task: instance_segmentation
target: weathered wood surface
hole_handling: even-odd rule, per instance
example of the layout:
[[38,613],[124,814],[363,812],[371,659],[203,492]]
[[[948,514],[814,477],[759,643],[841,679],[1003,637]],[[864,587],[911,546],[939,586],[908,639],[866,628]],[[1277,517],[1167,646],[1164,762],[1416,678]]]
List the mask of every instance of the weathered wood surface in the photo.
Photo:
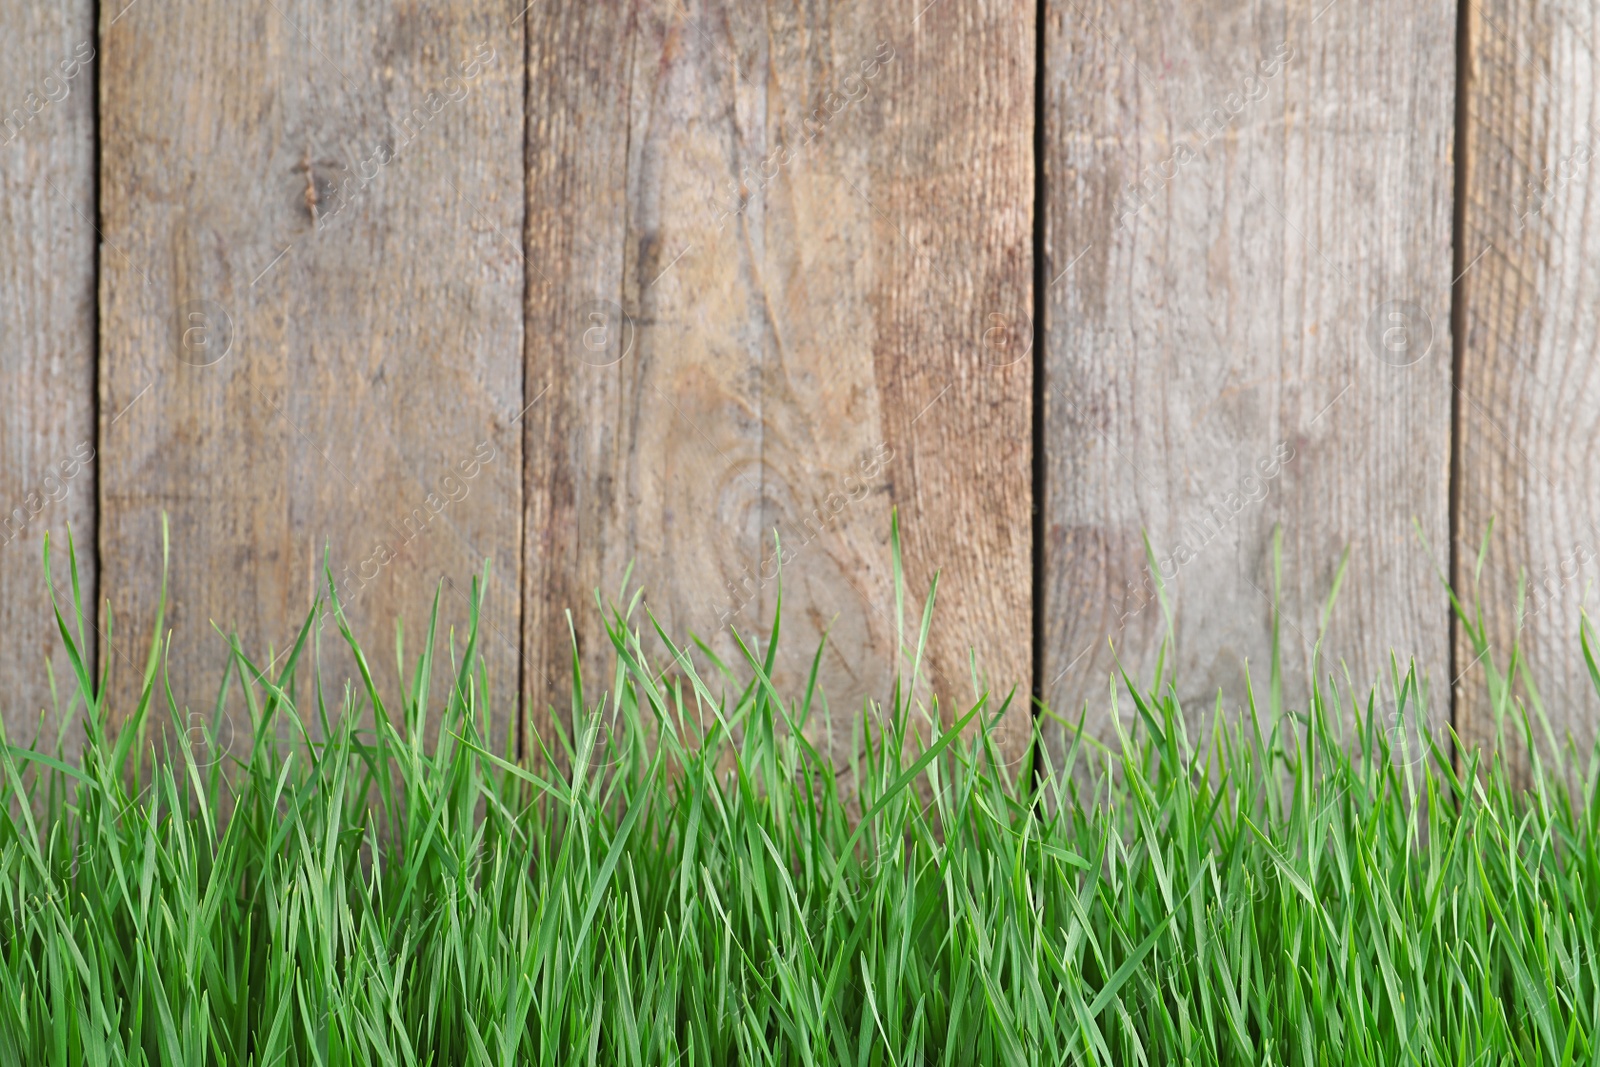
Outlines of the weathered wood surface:
[[[1466,171],[1460,292],[1464,328],[1459,380],[1456,583],[1470,590],[1480,542],[1492,518],[1494,533],[1479,588],[1489,625],[1490,655],[1504,670],[1514,642],[1520,644],[1528,677],[1535,683],[1559,741],[1570,731],[1585,754],[1594,739],[1600,708],[1579,645],[1580,610],[1595,611],[1595,586],[1600,574],[1600,497],[1592,458],[1600,441],[1600,389],[1593,266],[1600,251],[1600,227],[1592,220],[1597,114],[1596,13],[1591,7],[1496,1],[1469,5],[1467,99],[1463,147]],[[1457,637],[1457,659],[1464,674],[1457,692],[1457,725],[1467,742],[1489,744],[1497,733],[1482,671],[1464,633]],[[1525,574],[1529,593],[1521,618],[1516,611],[1519,579]],[[1519,742],[1506,749],[1521,764]]]
[[[53,746],[59,726],[50,692],[47,663],[67,696],[72,690],[72,672],[55,631],[39,551],[46,530],[58,549],[56,584],[65,605],[71,600],[65,553],[67,524],[71,524],[80,546],[80,574],[91,605],[95,589],[94,275],[95,271],[93,24],[90,4],[12,4],[0,14],[0,347],[0,404],[0,613],[0,713],[12,743],[29,743],[43,727],[43,741]],[[74,752],[81,735],[69,731],[64,742]],[[92,654],[97,638],[92,628],[85,633]]]
[[[895,652],[888,508],[902,513],[913,634],[928,579],[943,571],[929,673],[945,695],[968,698],[968,646],[992,687],[1027,686],[1032,618],[1030,505],[1043,509],[1041,685],[1056,710],[1102,703],[1112,657],[1147,675],[1165,629],[1146,566],[1143,531],[1175,594],[1178,688],[1188,704],[1244,700],[1243,666],[1268,671],[1272,528],[1284,526],[1283,665],[1290,701],[1303,693],[1322,603],[1346,546],[1351,566],[1322,654],[1362,683],[1382,673],[1391,647],[1428,671],[1437,721],[1453,681],[1456,724],[1470,742],[1493,739],[1482,679],[1412,528],[1413,517],[1464,589],[1490,516],[1497,526],[1481,588],[1497,659],[1518,641],[1556,729],[1589,743],[1600,715],[1576,639],[1600,560],[1600,506],[1583,466],[1600,430],[1586,194],[1595,136],[1594,13],[1509,0],[1468,5],[1460,247],[1451,248],[1456,8],[1439,2],[1310,8],[1052,0],[1036,28],[1033,5],[937,1],[890,12],[735,4],[440,3],[420,10],[366,0],[224,9],[183,0],[101,9],[12,4],[0,16],[0,384],[9,399],[0,428],[0,661],[7,731],[30,738],[49,699],[44,662],[65,681],[36,557],[42,531],[79,530],[86,589],[113,597],[118,650],[91,635],[126,712],[156,596],[160,512],[173,516],[172,679],[183,703],[209,708],[225,650],[210,624],[239,629],[253,656],[283,651],[317,592],[325,544],[355,624],[387,678],[393,617],[408,619],[414,656],[435,580],[444,576],[443,623],[463,622],[465,582],[487,555],[495,566],[484,638],[503,717],[519,684],[541,732],[567,706],[569,607],[594,696],[611,684],[593,589],[614,593],[628,565],[662,624],[737,660],[731,629],[764,642],[776,594],[772,529],[783,539],[786,620],[780,684],[799,684],[822,631],[832,634],[821,678],[837,721],[887,692]],[[1035,33],[1044,43],[1044,494],[1031,500]],[[326,623],[321,651],[331,674],[350,669]],[[93,168],[97,77],[101,168],[97,219]],[[1005,744],[1020,757],[1027,720],[1015,715]],[[1522,617],[1513,608],[1522,571],[1532,590]]]
[[[314,597],[321,593],[324,547],[375,671],[394,692],[393,619],[407,620],[406,658],[419,654],[436,580],[447,577],[440,627],[466,619],[465,583],[491,557],[495,574],[483,644],[507,729],[518,679],[522,369],[523,29],[513,5],[465,0],[411,6],[353,0],[322,6],[278,0],[244,6],[184,1],[107,9],[101,56],[102,205],[106,243],[101,278],[102,558],[122,650],[112,660],[122,714],[128,711],[159,582],[159,514],[171,512],[174,548],[169,612],[172,678],[182,704],[210,711],[227,649],[210,624],[239,631],[246,651],[263,664],[288,648]],[[331,620],[319,637],[330,677],[351,676]]]
[[1263,696],[1269,668],[1273,525],[1283,524],[1283,662],[1288,699],[1304,694],[1321,606],[1346,546],[1350,569],[1323,649],[1330,672],[1344,659],[1360,684],[1380,676],[1390,651],[1414,657],[1435,682],[1434,721],[1446,721],[1447,601],[1412,530],[1414,515],[1435,547],[1445,545],[1451,358],[1449,335],[1455,6],[1444,2],[1316,5],[1314,10],[1254,4],[1050,0],[1046,30],[1048,273],[1043,675],[1048,702],[1074,719],[1087,698],[1095,732],[1109,733],[1103,710],[1114,653],[1135,676],[1148,678],[1166,628],[1149,580],[1143,531],[1174,596],[1178,692],[1191,711],[1207,712],[1220,689],[1231,708],[1245,700],[1245,662]]
[[[823,629],[831,634],[821,678],[837,720],[833,750],[840,756],[863,697],[886,698],[896,653],[888,520],[897,503],[904,533],[910,637],[932,572],[942,571],[930,668],[937,689],[970,701],[969,645],[990,685],[1027,692],[1030,638],[1030,337],[1034,30],[1031,4],[949,2],[892,9],[717,3],[596,5],[576,0],[548,0],[530,10],[528,260],[540,268],[529,285],[527,474],[526,649],[536,728],[548,729],[547,709],[566,714],[570,646],[564,610],[571,608],[592,696],[607,687],[605,636],[591,607],[596,586],[613,598],[627,566],[669,634],[700,633],[722,657],[738,658],[729,629],[765,640],[775,598],[772,529],[785,547],[781,684],[800,685]],[[1020,759],[1029,723],[1020,698],[1003,743]]]

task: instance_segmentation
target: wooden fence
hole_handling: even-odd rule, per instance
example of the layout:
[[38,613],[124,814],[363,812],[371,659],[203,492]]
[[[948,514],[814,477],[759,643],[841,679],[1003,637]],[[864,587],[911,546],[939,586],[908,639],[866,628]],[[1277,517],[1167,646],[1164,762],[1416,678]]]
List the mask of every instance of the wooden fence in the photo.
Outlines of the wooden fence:
[[[1597,718],[1576,625],[1596,570],[1592,458],[1600,437],[1592,162],[1596,10],[1512,0],[1322,0],[1284,5],[1146,0],[913,0],[912,4],[730,4],[709,0],[435,0],[7,2],[0,12],[0,509],[0,667],[10,737],[31,736],[65,670],[37,557],[42,532],[75,528],[86,589],[103,602],[95,644],[126,708],[158,596],[161,513],[172,516],[171,677],[180,701],[209,709],[226,656],[220,626],[263,662],[288,647],[330,564],[359,636],[384,649],[401,614],[414,652],[439,578],[444,622],[463,623],[469,576],[492,561],[484,650],[506,716],[520,690],[538,718],[566,706],[572,633],[592,678],[606,659],[594,588],[614,595],[628,566],[663,625],[733,655],[732,629],[763,634],[776,602],[774,528],[781,544],[786,622],[779,673],[793,684],[828,629],[822,682],[841,718],[887,688],[896,647],[889,507],[899,507],[913,627],[929,580],[941,574],[929,673],[957,701],[979,684],[1020,687],[1103,724],[1112,658],[1147,673],[1166,629],[1146,554],[1174,593],[1178,684],[1187,702],[1243,701],[1245,662],[1265,674],[1273,619],[1273,530],[1282,527],[1281,632],[1290,699],[1303,694],[1314,643],[1363,685],[1409,656],[1430,676],[1429,716],[1480,740],[1490,733],[1481,666],[1456,626],[1434,564],[1471,589],[1481,535],[1496,520],[1481,584],[1498,659],[1518,640],[1555,723],[1589,740]],[[1349,565],[1332,619],[1320,615],[1345,549]],[[1028,721],[1016,714],[1003,742],[1020,759]],[[331,671],[347,667],[327,631],[320,650]],[[1516,582],[1525,571],[1534,593],[1519,618]]]

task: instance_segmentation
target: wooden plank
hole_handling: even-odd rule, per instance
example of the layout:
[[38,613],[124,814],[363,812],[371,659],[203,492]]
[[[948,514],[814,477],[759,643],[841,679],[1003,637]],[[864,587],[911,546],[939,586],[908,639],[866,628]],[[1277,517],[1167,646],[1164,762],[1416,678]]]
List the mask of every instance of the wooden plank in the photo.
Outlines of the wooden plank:
[[[379,680],[394,693],[394,618],[408,622],[407,658],[419,654],[436,581],[445,578],[440,627],[464,623],[466,581],[490,558],[494,573],[483,645],[506,724],[518,682],[521,368],[523,40],[515,6],[478,0],[441,0],[424,8],[363,0],[321,6],[285,0],[240,7],[186,1],[126,7],[104,29],[102,113],[103,209],[107,248],[102,276],[103,566],[125,648],[145,641],[159,572],[159,515],[172,514],[172,674],[182,703],[210,710],[226,651],[210,624],[240,631],[246,651],[263,661],[288,647],[322,583],[324,548]],[[324,619],[321,650],[329,680],[349,676],[336,629]],[[126,657],[113,659],[124,712],[133,681]]]
[[[1287,699],[1304,699],[1322,603],[1345,547],[1351,548],[1348,576],[1323,647],[1330,672],[1344,659],[1360,686],[1378,679],[1391,651],[1417,660],[1441,688],[1447,667],[1447,601],[1411,529],[1414,516],[1435,546],[1445,544],[1451,356],[1449,342],[1454,6],[1445,2],[1317,5],[1315,11],[1256,4],[1051,0],[1046,29],[1047,313],[1043,683],[1049,704],[1074,718],[1087,699],[1095,732],[1108,736],[1106,684],[1117,660],[1147,680],[1166,627],[1154,597],[1143,534],[1175,598],[1176,671],[1180,698],[1191,711],[1209,712],[1220,690],[1229,708],[1244,704],[1246,662],[1263,698],[1269,673],[1273,526],[1283,524],[1283,664]],[[1436,695],[1431,714],[1449,714]]]
[[[5,346],[0,375],[6,413],[0,424],[0,678],[7,680],[0,711],[12,743],[29,743],[43,727],[46,741],[54,745],[58,728],[48,680],[53,671],[63,700],[73,692],[73,675],[54,623],[39,554],[44,533],[56,544],[57,586],[66,605],[70,600],[65,548],[69,522],[80,544],[80,571],[89,605],[95,597],[94,278],[95,274],[93,61],[95,36],[90,4],[8,5],[0,14],[0,334]],[[75,753],[82,731],[71,731],[64,740]],[[92,656],[97,635],[85,634]]]
[[[1600,246],[1600,230],[1591,217],[1597,113],[1596,12],[1586,8],[1497,0],[1469,5],[1467,107],[1464,129],[1465,194],[1459,295],[1464,327],[1459,376],[1455,583],[1470,592],[1479,545],[1492,517],[1494,533],[1478,592],[1484,604],[1492,657],[1503,670],[1517,642],[1558,739],[1571,732],[1586,756],[1594,740],[1600,709],[1579,645],[1580,610],[1594,610],[1600,563],[1600,498],[1589,459],[1600,440],[1600,373],[1590,267]],[[1455,652],[1464,675],[1457,691],[1457,727],[1468,744],[1492,744],[1497,730],[1476,653],[1460,632]],[[1526,771],[1525,749],[1519,741],[1506,748],[1516,774]],[[1523,616],[1517,614],[1518,581],[1525,573],[1529,591]]]
[[[940,568],[938,621],[929,655],[935,685],[956,701],[971,700],[968,646],[992,686],[1026,690],[1030,666],[1030,377],[1026,317],[1031,301],[1033,6],[993,2],[904,6],[893,13],[712,2],[608,6],[553,0],[530,11],[529,249],[543,273],[529,284],[528,394],[541,397],[528,426],[527,650],[537,712],[567,708],[568,607],[591,680],[606,661],[605,638],[590,607],[596,586],[614,597],[627,565],[669,633],[699,632],[721,656],[738,658],[729,628],[765,641],[776,592],[772,529],[784,545],[785,618],[778,681],[797,692],[823,629],[832,634],[821,679],[839,721],[829,739],[841,757],[863,697],[886,698],[895,659],[889,505],[901,508],[913,638],[923,589]],[[1007,752],[1024,754],[1029,718],[1021,711],[1005,724]]]

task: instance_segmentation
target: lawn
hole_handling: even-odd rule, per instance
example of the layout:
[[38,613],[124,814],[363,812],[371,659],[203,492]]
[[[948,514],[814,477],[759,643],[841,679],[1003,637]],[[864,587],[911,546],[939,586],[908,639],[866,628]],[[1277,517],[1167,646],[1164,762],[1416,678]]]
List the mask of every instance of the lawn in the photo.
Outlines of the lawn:
[[[737,665],[674,644],[636,604],[608,609],[615,676],[575,679],[576,727],[519,764],[508,738],[488,736],[493,704],[471,631],[450,655],[432,629],[403,680],[378,670],[352,639],[336,601],[324,607],[361,667],[355,685],[320,684],[306,665],[317,612],[269,675],[234,642],[228,686],[249,705],[254,734],[217,762],[200,746],[140,742],[185,732],[152,650],[139,709],[111,733],[102,681],[85,662],[81,607],[61,604],[60,632],[77,675],[61,702],[87,740],[71,763],[50,743],[6,739],[0,852],[0,1062],[30,1064],[744,1064],[1591,1063],[1600,1062],[1596,755],[1542,745],[1519,785],[1495,757],[1383,719],[1381,706],[1416,724],[1423,681],[1398,664],[1377,696],[1349,684],[1320,684],[1304,708],[1282,707],[1274,668],[1261,703],[1217,717],[1178,707],[1169,675],[1117,689],[1119,734],[1109,746],[1074,728],[1067,751],[1009,779],[987,736],[997,716],[1030,714],[1023,697],[992,694],[969,706],[924,706],[896,689],[854,716],[858,758],[831,768],[802,733],[823,712],[815,689],[778,693],[768,679],[779,636]],[[1539,722],[1514,700],[1515,680],[1489,669],[1508,748],[1529,749]],[[901,678],[916,678],[928,616],[903,627]],[[455,680],[445,707],[424,706],[437,674]],[[424,746],[422,723],[436,718],[438,744]]]

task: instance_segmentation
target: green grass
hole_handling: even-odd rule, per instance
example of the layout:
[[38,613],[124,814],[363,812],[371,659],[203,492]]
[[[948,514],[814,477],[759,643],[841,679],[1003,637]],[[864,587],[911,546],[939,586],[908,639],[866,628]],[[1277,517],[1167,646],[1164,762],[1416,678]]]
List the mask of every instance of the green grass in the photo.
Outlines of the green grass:
[[[942,713],[899,698],[857,716],[858,760],[835,774],[797,729],[823,713],[818,692],[777,693],[768,680],[777,633],[761,658],[724,668],[700,652],[645,653],[667,641],[637,607],[608,613],[616,675],[584,680],[575,739],[549,738],[550,757],[516,765],[487,730],[491,701],[472,632],[448,663],[430,658],[450,638],[433,633],[403,682],[380,681],[334,607],[329,618],[354,650],[360,681],[335,690],[307,676],[314,619],[270,676],[233,643],[228,701],[246,702],[255,731],[214,764],[203,747],[169,743],[154,761],[141,740],[184,735],[153,645],[141,703],[117,734],[108,733],[103,682],[82,660],[83,616],[69,604],[59,627],[78,677],[69,704],[87,738],[78,762],[8,741],[1,754],[6,794],[0,837],[0,1063],[755,1064],[1370,1063],[1595,1063],[1600,1055],[1596,756],[1532,762],[1532,790],[1515,790],[1498,762],[1429,737],[1424,753],[1379,719],[1379,702],[1323,686],[1302,710],[1251,706],[1194,737],[1169,685],[1121,690],[1130,729],[1111,750],[1076,732],[1063,761],[1010,781],[987,738],[996,716],[1028,712],[994,697]],[[1396,668],[1384,690],[1414,718],[1420,679]],[[1491,672],[1504,720],[1522,724],[1510,679]],[[435,673],[455,680],[445,707],[424,707]],[[900,666],[910,680],[928,627],[925,616]],[[420,742],[425,719],[442,723],[431,751]]]

